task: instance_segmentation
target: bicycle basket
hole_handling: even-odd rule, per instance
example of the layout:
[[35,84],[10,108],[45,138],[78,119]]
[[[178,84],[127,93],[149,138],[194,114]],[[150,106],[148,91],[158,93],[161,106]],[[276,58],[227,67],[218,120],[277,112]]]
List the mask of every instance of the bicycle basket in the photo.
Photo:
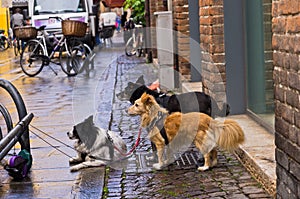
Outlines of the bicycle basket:
[[62,31],[64,36],[72,36],[81,37],[85,36],[87,27],[87,23],[79,21],[69,20],[63,20],[62,23]]
[[14,31],[17,38],[22,39],[31,39],[36,38],[37,34],[37,31],[35,27],[18,27],[14,28]]

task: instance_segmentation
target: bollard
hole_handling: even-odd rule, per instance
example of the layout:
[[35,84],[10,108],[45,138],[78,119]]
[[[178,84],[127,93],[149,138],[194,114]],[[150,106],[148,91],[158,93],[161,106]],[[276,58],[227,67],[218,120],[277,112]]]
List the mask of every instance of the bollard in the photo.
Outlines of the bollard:
[[[20,121],[27,115],[27,111],[23,100],[20,94],[13,84],[6,80],[0,78],[0,87],[1,87],[7,91],[9,93],[15,104],[17,109],[18,115]],[[30,152],[29,131],[28,126],[26,126],[22,135],[19,140],[18,140],[21,146],[21,149],[26,149],[30,154]]]
[[17,143],[19,139],[23,134],[26,129],[28,129],[28,126],[31,121],[33,117],[33,114],[31,113],[27,115],[8,133],[1,141],[0,139],[0,160],[2,160],[16,143]]

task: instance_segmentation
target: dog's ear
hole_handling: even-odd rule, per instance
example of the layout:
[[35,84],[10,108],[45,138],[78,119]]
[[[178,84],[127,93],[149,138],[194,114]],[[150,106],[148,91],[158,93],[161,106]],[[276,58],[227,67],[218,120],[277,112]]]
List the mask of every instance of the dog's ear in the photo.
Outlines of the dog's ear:
[[92,123],[93,123],[93,115],[90,115],[86,120],[87,122]]
[[137,80],[136,83],[143,84],[145,84],[145,82],[142,74]]
[[145,82],[142,74],[137,80],[136,83],[143,84],[145,84]]
[[141,96],[141,102],[146,105],[154,104],[153,103],[153,97],[150,95],[146,93],[142,93],[144,94]]

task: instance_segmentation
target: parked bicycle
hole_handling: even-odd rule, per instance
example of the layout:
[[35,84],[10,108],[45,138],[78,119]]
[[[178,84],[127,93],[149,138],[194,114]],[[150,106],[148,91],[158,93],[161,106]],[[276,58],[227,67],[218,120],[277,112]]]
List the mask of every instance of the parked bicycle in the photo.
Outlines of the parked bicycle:
[[131,56],[136,55],[139,57],[144,53],[144,36],[143,32],[142,25],[135,25],[135,29],[132,32],[132,36],[128,40],[125,47],[125,52],[127,56]]
[[4,33],[5,33],[5,30],[2,30],[1,28],[0,33],[0,51],[2,51],[6,50],[9,46],[9,40]]
[[[32,39],[27,42],[21,54],[20,63],[22,69],[25,74],[32,77],[40,73],[45,65],[50,67],[51,70],[57,75],[56,71],[50,66],[50,63],[54,63],[61,66],[62,70],[69,76],[74,76],[83,71],[87,66],[86,62],[90,62],[90,57],[87,53],[90,51],[89,47],[77,38],[85,35],[86,31],[87,24],[82,22],[66,20],[62,22],[63,34],[59,33],[49,34],[45,29],[46,26],[42,26],[37,30],[40,34],[36,39]],[[68,24],[69,23],[75,23],[75,26],[70,27],[77,27],[77,29],[74,33],[70,28],[64,28],[64,24]],[[59,62],[52,61],[52,59],[56,58],[58,53]],[[49,42],[49,39],[53,39],[53,43]],[[62,20],[56,16],[55,19]],[[64,32],[64,30],[70,31],[72,32]]]

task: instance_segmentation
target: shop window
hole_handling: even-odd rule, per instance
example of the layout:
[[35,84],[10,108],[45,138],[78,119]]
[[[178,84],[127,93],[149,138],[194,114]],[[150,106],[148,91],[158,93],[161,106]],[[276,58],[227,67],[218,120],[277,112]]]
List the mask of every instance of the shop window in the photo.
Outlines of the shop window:
[[252,1],[246,1],[245,5],[246,15],[246,29],[247,51],[247,105],[248,111],[261,120],[265,124],[274,129],[274,106],[273,73],[272,32],[272,26],[271,22],[272,18],[272,0],[258,0]]

